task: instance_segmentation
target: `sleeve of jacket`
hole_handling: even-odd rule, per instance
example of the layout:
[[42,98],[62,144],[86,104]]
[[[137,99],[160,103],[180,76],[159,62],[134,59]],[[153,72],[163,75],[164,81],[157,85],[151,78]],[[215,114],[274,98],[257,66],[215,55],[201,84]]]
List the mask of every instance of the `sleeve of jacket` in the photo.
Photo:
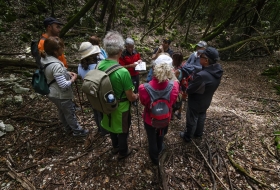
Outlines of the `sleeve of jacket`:
[[170,97],[170,102],[172,106],[176,101],[177,97],[179,93],[179,85],[178,81],[174,81],[173,89],[172,89]]
[[146,106],[144,107],[149,107],[150,103],[150,98],[148,93],[143,84],[141,84],[138,89],[139,97],[139,99],[142,105]]
[[190,81],[187,89],[187,93],[190,94],[196,93],[201,94],[203,94],[205,90],[205,84],[202,77],[201,76],[196,74],[195,76],[194,74],[193,80]]

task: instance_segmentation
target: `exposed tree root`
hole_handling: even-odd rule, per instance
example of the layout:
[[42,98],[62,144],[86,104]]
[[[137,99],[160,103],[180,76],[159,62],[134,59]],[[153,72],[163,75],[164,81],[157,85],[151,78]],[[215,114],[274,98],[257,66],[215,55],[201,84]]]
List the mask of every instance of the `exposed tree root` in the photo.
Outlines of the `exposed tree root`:
[[229,151],[231,144],[233,144],[236,142],[231,142],[227,144],[226,150],[227,154],[230,161],[233,166],[240,171],[240,172],[248,177],[258,184],[262,186],[266,187],[270,189],[274,189],[272,187],[257,179],[253,176],[248,173],[245,169],[234,161],[229,152]]

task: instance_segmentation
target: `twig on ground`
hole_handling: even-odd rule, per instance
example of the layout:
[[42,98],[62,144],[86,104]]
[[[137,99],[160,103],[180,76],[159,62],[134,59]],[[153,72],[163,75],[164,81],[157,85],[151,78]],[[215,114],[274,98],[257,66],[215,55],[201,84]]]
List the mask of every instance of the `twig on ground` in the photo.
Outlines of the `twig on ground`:
[[195,143],[191,138],[191,140],[192,142],[198,150],[203,157],[205,161],[209,168],[213,173],[219,181],[224,187],[224,188],[228,190],[228,189],[218,176],[213,170],[210,165],[207,161],[207,160],[203,154],[200,149]]

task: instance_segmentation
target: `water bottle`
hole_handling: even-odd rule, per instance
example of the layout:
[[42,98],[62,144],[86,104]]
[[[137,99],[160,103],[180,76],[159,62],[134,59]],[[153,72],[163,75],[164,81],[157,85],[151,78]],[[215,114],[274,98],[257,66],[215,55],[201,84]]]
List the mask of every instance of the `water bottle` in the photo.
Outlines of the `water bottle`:
[[113,103],[115,100],[115,98],[113,94],[108,94],[107,99],[108,104],[109,103]]

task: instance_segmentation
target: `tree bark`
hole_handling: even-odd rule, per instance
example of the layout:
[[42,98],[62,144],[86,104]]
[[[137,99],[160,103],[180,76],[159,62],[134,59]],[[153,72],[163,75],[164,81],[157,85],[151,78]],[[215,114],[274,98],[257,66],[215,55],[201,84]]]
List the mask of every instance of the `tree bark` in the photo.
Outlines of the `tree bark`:
[[62,29],[60,33],[60,37],[62,38],[69,30],[72,26],[80,20],[80,18],[84,16],[89,9],[90,11],[90,8],[99,0],[89,0],[79,12],[65,25]]
[[191,19],[190,17],[188,25],[187,30],[184,41],[187,42],[188,38],[189,29],[190,29],[191,22],[193,19],[195,13],[197,9],[200,4],[201,0],[199,0],[197,4],[195,6],[192,12]]
[[101,22],[101,20],[102,22],[104,18],[106,13],[109,1],[110,0],[103,0],[103,6],[101,14],[98,20]]
[[116,12],[115,7],[116,9],[117,0],[112,0],[112,5],[109,15],[106,27],[106,31],[108,31],[112,28],[111,27],[112,24],[116,13],[114,12]]

